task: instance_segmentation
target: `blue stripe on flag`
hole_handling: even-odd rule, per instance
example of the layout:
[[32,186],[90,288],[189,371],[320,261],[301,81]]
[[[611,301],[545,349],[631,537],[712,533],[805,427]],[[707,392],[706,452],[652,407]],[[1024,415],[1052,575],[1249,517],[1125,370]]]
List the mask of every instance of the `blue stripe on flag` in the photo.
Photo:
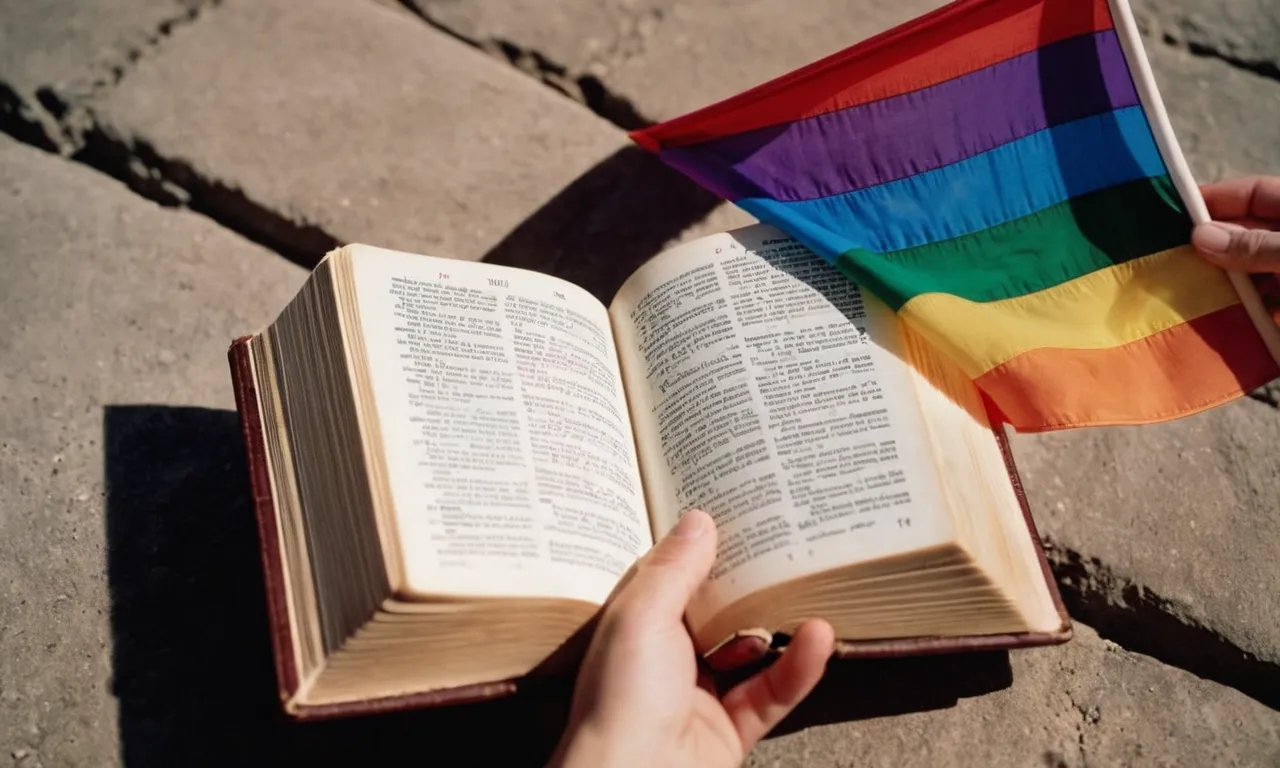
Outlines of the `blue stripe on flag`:
[[1166,170],[1141,107],[1134,106],[1058,125],[942,168],[884,184],[824,198],[790,202],[754,197],[741,199],[736,203],[749,213],[792,234],[829,261],[853,248],[883,253],[950,239],[993,227],[1076,197],[1129,181],[1166,174]]

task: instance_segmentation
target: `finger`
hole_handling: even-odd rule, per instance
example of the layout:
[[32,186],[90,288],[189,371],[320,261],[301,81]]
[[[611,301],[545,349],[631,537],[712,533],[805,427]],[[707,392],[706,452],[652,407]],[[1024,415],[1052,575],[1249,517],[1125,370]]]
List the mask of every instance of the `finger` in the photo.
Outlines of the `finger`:
[[834,649],[834,630],[825,620],[811,620],[801,625],[781,656],[773,665],[729,691],[722,699],[722,704],[733,722],[745,751],[749,750],[801,702],[817,684]]
[[1246,272],[1280,272],[1280,233],[1259,229],[1248,229],[1237,225],[1219,222],[1211,222],[1196,227],[1192,234],[1192,243],[1209,261],[1225,269]]
[[606,606],[610,605],[615,602],[619,595],[623,594],[633,579],[641,561],[636,561],[623,575],[616,584],[605,601]]
[[1277,230],[1277,222],[1270,222],[1257,218],[1245,216],[1247,217],[1227,220],[1218,220],[1222,223],[1248,229]]
[[644,621],[682,620],[686,608],[693,594],[709,575],[716,555],[716,531],[714,521],[702,510],[689,510],[663,539],[638,562],[629,583],[618,594],[616,600],[619,610],[642,614]]
[[1280,177],[1252,176],[1204,186],[1200,190],[1214,220],[1232,220],[1250,217],[1272,220],[1280,219]]

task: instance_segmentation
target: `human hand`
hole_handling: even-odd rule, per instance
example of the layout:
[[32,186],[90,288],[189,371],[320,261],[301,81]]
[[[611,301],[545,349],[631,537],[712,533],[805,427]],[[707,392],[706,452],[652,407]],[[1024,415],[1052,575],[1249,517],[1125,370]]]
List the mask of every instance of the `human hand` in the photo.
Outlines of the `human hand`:
[[807,696],[821,678],[834,646],[834,632],[827,622],[813,619],[801,625],[779,660],[718,698],[708,674],[699,668],[697,653],[682,618],[688,602],[710,572],[716,553],[716,528],[710,517],[699,509],[685,513],[677,526],[645,556],[617,590],[604,610],[578,676],[568,726],[551,764],[565,767],[665,766],[737,766],[750,749]]
[[1192,235],[1192,243],[1205,259],[1222,268],[1242,272],[1259,272],[1280,273],[1280,232],[1274,231],[1280,228],[1280,177],[1255,176],[1204,186],[1201,190],[1211,215],[1215,221],[1197,226]]

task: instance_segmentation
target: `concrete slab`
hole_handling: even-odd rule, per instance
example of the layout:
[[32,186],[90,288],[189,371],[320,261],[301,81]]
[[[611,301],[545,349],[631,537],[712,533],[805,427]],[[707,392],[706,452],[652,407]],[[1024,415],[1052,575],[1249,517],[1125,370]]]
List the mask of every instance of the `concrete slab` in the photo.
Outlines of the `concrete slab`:
[[942,0],[865,0],[852,6],[847,0],[815,0],[801,4],[778,0],[677,2],[673,0],[611,0],[601,3],[561,0],[549,3],[533,0],[412,0],[414,5],[436,22],[478,42],[508,42],[576,72],[595,77],[613,94],[631,102],[641,116],[650,120],[664,120],[749,88],[942,5]]
[[1135,16],[1144,30],[1152,36],[1206,55],[1223,58],[1274,78],[1280,78],[1280,7],[1271,0],[1133,0]]
[[140,147],[193,180],[190,185],[229,191],[300,226],[317,227],[340,242],[362,241],[393,248],[470,259],[479,258],[563,188],[626,145],[625,135],[577,104],[425,24],[411,14],[372,3],[320,0],[302,5],[284,0],[228,0],[173,36],[158,53],[145,59],[92,109],[104,134],[126,147]]
[[945,4],[940,0],[864,0],[853,5],[845,0],[818,0],[798,5],[784,0],[759,0],[747,4],[728,0],[705,0],[701,2],[673,4],[633,53],[629,51],[606,64],[607,81],[611,89],[632,99],[644,115],[663,120],[730,96],[844,48]]
[[[1172,423],[1134,428],[1106,428],[1042,435],[1015,435],[1012,444],[1038,524],[1068,561],[1059,572],[1086,601],[1085,610],[1133,611],[1137,632],[1151,608],[1201,632],[1201,641],[1235,648],[1233,663],[1253,657],[1253,679],[1240,681],[1241,686],[1266,685],[1273,703],[1280,686],[1280,605],[1274,587],[1280,583],[1280,563],[1274,555],[1280,546],[1280,469],[1275,452],[1280,443],[1280,411],[1249,399]],[[1141,642],[1186,642],[1150,629]],[[1205,649],[1186,648],[1187,654],[1204,655]],[[1104,568],[1112,575],[1089,573]]]
[[[661,19],[676,2],[669,0],[562,0],[548,3],[522,0],[507,2],[500,0],[409,0],[408,5],[438,26],[477,44],[493,43],[493,53],[502,54],[528,51],[542,56],[547,64],[575,72],[603,73],[598,64],[617,54],[618,41],[631,37],[646,38],[651,36]],[[500,47],[509,46],[505,53]]]
[[109,4],[84,0],[53,0],[37,2],[26,0],[0,0],[0,93],[0,120],[10,125],[6,130],[25,133],[25,138],[53,147],[63,140],[54,115],[65,105],[86,97],[98,88],[114,82],[138,53],[160,42],[172,28],[192,19],[209,0],[120,0]]
[[[1265,766],[1280,762],[1280,713],[1236,692],[1110,644],[1085,627],[1077,626],[1077,637],[1067,646],[1010,653],[1012,685],[989,695],[964,698],[941,709],[810,728],[762,742],[746,763],[761,768],[840,766],[899,768],[952,765],[1076,768],[1093,765]],[[868,676],[855,665],[822,682],[817,698],[803,705],[794,724],[801,724],[820,704],[857,710],[866,693],[859,687]],[[890,694],[939,684],[926,673],[917,677],[904,674]],[[914,664],[903,664],[905,674]]]
[[1148,53],[1161,93],[1174,125],[1175,132],[1198,180],[1209,182],[1242,175],[1280,173],[1280,85],[1280,81],[1260,76],[1217,59],[1192,55],[1186,51],[1148,40]]
[[[18,765],[109,764],[117,753],[118,696],[135,683],[113,661],[123,630],[111,608],[127,594],[112,576],[124,567],[107,534],[123,525],[140,538],[115,543],[140,554],[153,545],[145,522],[134,520],[118,504],[109,511],[112,473],[121,460],[111,421],[135,408],[162,416],[178,406],[234,407],[224,353],[231,337],[260,329],[299,287],[303,274],[299,268],[191,213],[165,210],[132,194],[116,181],[48,154],[0,137],[0,325],[0,475],[0,749]],[[208,444],[196,421],[170,446],[185,454]],[[154,630],[170,633],[165,605],[152,605]],[[252,560],[240,563],[239,585],[258,578]],[[214,457],[224,465],[237,458],[233,442]],[[228,488],[241,488],[242,477],[222,475]],[[139,468],[138,481],[153,475],[159,465]],[[167,652],[181,655],[185,648],[175,642]]]
[[[0,754],[16,768],[63,765],[163,767],[182,765],[327,765],[366,762],[371,745],[402,762],[436,751],[474,756],[478,764],[540,764],[558,738],[569,693],[563,686],[535,697],[430,713],[292,727],[280,718],[270,653],[257,541],[225,353],[232,337],[262,328],[295,293],[306,272],[191,212],[162,209],[101,174],[0,136],[0,322],[6,330],[0,337]],[[504,739],[490,739],[495,721],[507,725]]]
[[[260,327],[292,294],[303,274],[280,258],[190,213],[159,209],[104,177],[0,138],[0,321],[0,554],[0,631],[0,751],[21,766],[125,762],[131,766],[367,760],[367,744],[378,743],[409,760],[448,741],[500,762],[537,763],[557,733],[564,690],[531,701],[301,728],[282,727],[274,715],[254,543],[223,353],[231,336]],[[69,0],[38,4],[0,0],[0,59],[0,108],[31,106],[41,85],[59,100],[86,98],[97,121],[91,153],[110,152],[203,195],[209,207],[235,205],[329,237],[546,269],[579,281],[605,299],[638,263],[667,244],[747,220],[627,145],[619,131],[525,77],[380,2],[228,0],[184,27],[200,0],[134,1],[105,10]],[[1104,603],[1098,616],[1135,613],[1134,598],[1248,658],[1239,674],[1280,671],[1280,608],[1273,599],[1280,481],[1266,453],[1280,443],[1277,411],[1248,401],[1169,426],[1017,439],[1016,450],[1044,530]],[[752,756],[753,764],[977,764],[1073,766],[1089,763],[1276,764],[1276,711],[1228,688],[1110,646],[1083,628],[1068,648],[1014,655],[1013,688],[985,695],[964,694],[954,708],[810,729],[767,742]],[[434,15],[474,13],[471,36],[514,41],[588,74],[659,120],[726,96],[930,9],[936,1],[807,4],[609,0],[601,6],[422,1]],[[1274,132],[1280,113],[1275,81],[1154,43],[1151,55],[1180,135],[1200,179],[1280,170]],[[831,721],[870,674],[881,680],[880,703],[900,690],[904,713],[944,688],[929,670],[962,676],[964,660],[853,667],[829,681],[807,716]],[[122,57],[129,65],[116,88],[98,88]],[[483,741],[494,721],[512,724],[508,739]],[[1221,13],[1240,34],[1267,27],[1240,23]]]
[[6,21],[0,28],[0,79],[23,92],[32,93],[41,86],[60,89],[92,86],[95,79],[109,77],[111,66],[127,63],[130,52],[146,46],[149,40],[162,36],[162,27],[189,16],[202,5],[208,5],[208,0],[125,0],[108,5],[80,0],[50,0],[34,3],[23,0],[0,0],[0,16]]

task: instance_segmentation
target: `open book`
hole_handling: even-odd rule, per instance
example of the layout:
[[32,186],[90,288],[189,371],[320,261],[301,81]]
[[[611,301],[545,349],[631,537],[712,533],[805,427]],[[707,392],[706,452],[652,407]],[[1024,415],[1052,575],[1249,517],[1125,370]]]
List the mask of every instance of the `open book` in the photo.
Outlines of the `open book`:
[[787,633],[809,616],[829,619],[846,654],[880,655],[1062,642],[1071,634],[1003,443],[972,383],[835,270],[779,231],[760,225],[699,240],[661,254],[632,274],[608,307],[571,283],[540,273],[351,245],[329,254],[272,326],[233,345],[231,356],[252,464],[285,709],[298,716],[447,702],[506,693],[590,620],[627,569],[692,506],[702,507],[716,519],[720,552],[711,578],[688,609],[687,622],[701,652],[710,652],[739,633]]

